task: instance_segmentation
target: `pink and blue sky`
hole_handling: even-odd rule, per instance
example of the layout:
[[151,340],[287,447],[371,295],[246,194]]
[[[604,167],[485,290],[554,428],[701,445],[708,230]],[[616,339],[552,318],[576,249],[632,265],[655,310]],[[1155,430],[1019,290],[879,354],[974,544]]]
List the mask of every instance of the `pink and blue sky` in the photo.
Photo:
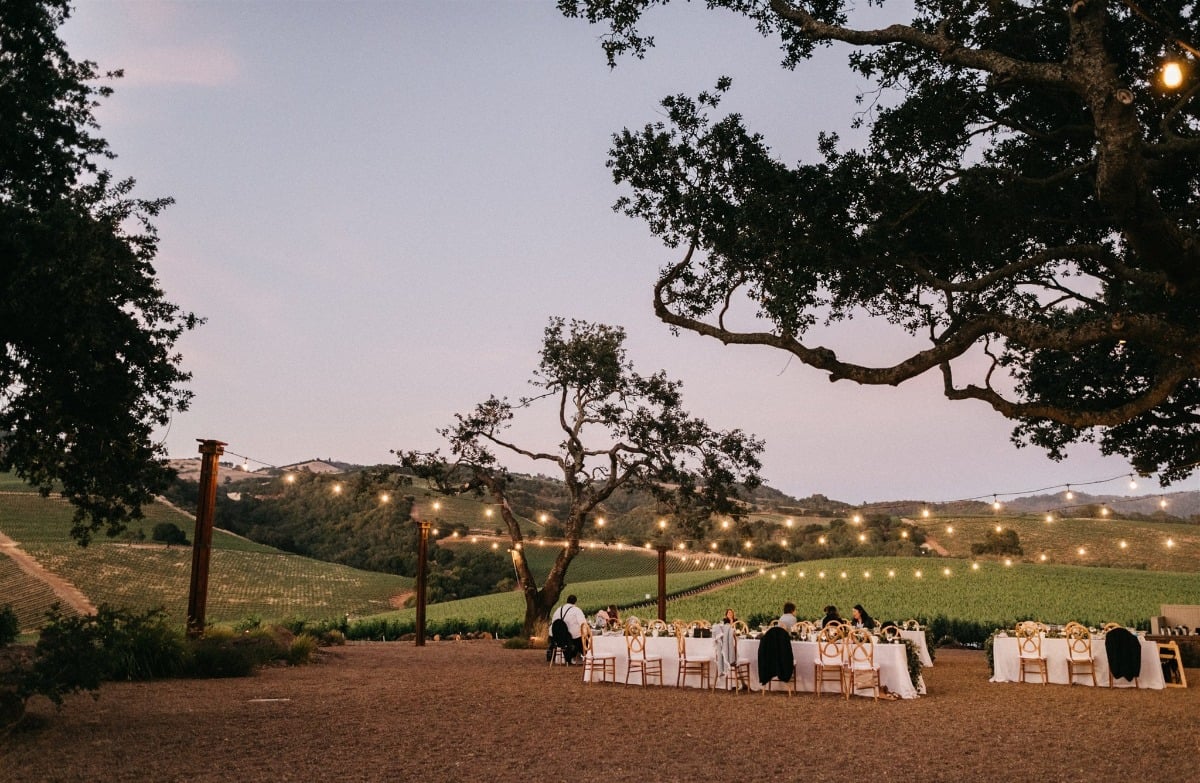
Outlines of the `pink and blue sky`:
[[[778,51],[743,21],[693,4],[672,4],[648,17],[659,45],[645,58],[606,68],[597,28],[559,16],[551,0],[288,2],[284,0],[109,0],[80,3],[63,32],[73,56],[126,72],[97,114],[115,153],[114,172],[136,177],[142,197],[173,196],[177,202],[159,221],[161,245],[157,268],[168,298],[209,320],[179,344],[197,399],[161,435],[173,457],[195,456],[197,437],[224,440],[230,452],[275,466],[317,457],[369,464],[393,461],[388,449],[439,447],[436,429],[489,395],[524,395],[548,317],[557,315],[625,326],[629,357],[641,372],[663,369],[683,381],[686,405],[716,427],[746,429],[766,439],[764,475],[770,484],[796,496],[818,493],[849,502],[902,498],[949,500],[1089,481],[1129,472],[1125,463],[1082,447],[1061,464],[1009,443],[1010,423],[978,404],[945,402],[935,376],[895,389],[836,384],[774,350],[730,347],[692,335],[673,336],[651,313],[651,289],[659,268],[676,258],[641,225],[610,210],[619,194],[604,166],[612,132],[657,120],[659,98],[710,88],[721,74],[734,77],[734,89],[722,108],[743,113],[786,162],[814,156],[817,132],[830,129],[853,141],[854,92],[868,87],[845,68],[846,51],[833,49],[794,73],[780,69]],[[831,342],[865,360],[896,358],[906,344],[881,327],[857,322]],[[552,421],[525,426],[514,438],[543,448],[554,444]],[[1128,491],[1122,480],[1094,491]]]

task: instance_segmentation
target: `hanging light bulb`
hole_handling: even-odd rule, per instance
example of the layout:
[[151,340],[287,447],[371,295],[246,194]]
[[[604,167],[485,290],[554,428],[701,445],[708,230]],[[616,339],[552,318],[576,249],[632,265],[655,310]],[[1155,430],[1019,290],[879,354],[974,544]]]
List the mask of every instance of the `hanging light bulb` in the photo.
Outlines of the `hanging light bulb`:
[[1137,489],[1138,485],[1133,474],[1130,474],[1129,488],[1132,490]]
[[922,516],[927,519],[930,515],[930,511],[927,507],[922,509]]
[[998,511],[1002,508],[1002,504],[998,501],[997,496],[993,495],[993,501],[992,506],[993,510]]
[[1168,505],[1168,501],[1164,498],[1160,498],[1159,505],[1160,509],[1165,509]]
[[1105,504],[1104,506],[1102,506],[1100,510],[1100,514],[1103,516],[1108,516],[1110,512],[1108,508]]
[[1066,490],[1065,496],[1067,500],[1073,500],[1075,496],[1068,483]]
[[1173,60],[1168,60],[1163,65],[1161,71],[1161,80],[1164,86],[1170,89],[1176,89],[1183,83],[1184,77],[1183,68],[1179,61]]

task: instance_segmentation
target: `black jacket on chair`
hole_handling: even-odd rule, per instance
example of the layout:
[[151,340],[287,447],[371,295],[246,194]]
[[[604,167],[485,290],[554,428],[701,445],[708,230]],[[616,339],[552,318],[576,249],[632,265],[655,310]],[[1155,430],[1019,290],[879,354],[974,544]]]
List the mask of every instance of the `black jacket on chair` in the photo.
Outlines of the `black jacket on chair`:
[[789,632],[780,626],[775,626],[768,629],[761,638],[758,653],[758,665],[760,684],[766,685],[773,677],[785,682],[792,680],[794,672],[794,661]]
[[1141,658],[1141,644],[1136,635],[1125,628],[1114,628],[1106,633],[1105,640],[1105,649],[1108,660],[1109,670],[1114,678],[1123,678],[1131,681],[1140,676]]

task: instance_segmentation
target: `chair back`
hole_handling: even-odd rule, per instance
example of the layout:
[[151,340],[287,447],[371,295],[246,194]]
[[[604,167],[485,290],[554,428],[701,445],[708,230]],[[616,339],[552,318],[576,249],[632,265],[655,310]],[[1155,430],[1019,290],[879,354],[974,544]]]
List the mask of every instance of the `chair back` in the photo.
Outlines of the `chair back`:
[[639,622],[630,621],[626,625],[624,635],[629,658],[645,658],[645,647],[646,643],[644,631]]
[[584,655],[588,657],[591,653],[593,648],[592,630],[585,622],[581,626],[581,634],[580,639]]
[[1077,622],[1071,622],[1065,627],[1064,632],[1068,647],[1068,657],[1075,660],[1092,660],[1092,637],[1088,628]]
[[658,635],[663,636],[667,635],[669,626],[665,621],[656,618],[650,622],[646,628],[652,635]]
[[841,625],[837,623],[831,623],[820,629],[817,635],[818,655],[819,662],[827,665],[844,663],[845,648]]
[[750,630],[747,624],[741,620],[735,620],[732,624],[734,632],[736,636],[744,638],[750,636]]
[[810,621],[802,620],[793,625],[791,631],[792,635],[796,636],[802,640],[807,640],[814,637],[815,626]]
[[852,669],[874,669],[874,641],[871,632],[867,629],[852,629],[845,641],[846,647],[846,663]]
[[1042,635],[1040,624],[1033,621],[1027,621],[1018,624],[1016,631],[1019,657],[1026,658],[1042,658]]
[[890,642],[895,641],[902,638],[902,629],[898,626],[892,625],[883,628],[881,634],[884,639]]
[[1103,624],[1102,631],[1107,634],[1110,631],[1114,629],[1123,627],[1121,624],[1113,622]]
[[677,651],[678,655],[681,660],[686,660],[686,636],[688,626],[682,621],[676,620],[673,624],[677,646]]

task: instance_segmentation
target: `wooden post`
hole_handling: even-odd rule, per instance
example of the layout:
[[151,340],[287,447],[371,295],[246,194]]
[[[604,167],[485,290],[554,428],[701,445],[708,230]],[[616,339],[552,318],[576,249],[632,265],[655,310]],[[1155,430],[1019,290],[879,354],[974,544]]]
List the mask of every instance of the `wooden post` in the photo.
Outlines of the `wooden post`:
[[188,636],[194,638],[204,634],[207,592],[219,458],[223,453],[224,441],[197,439],[200,443],[199,451],[202,457],[199,492],[193,541],[193,554],[186,626]]
[[658,578],[658,588],[657,605],[658,619],[666,622],[666,554],[668,547],[661,544],[657,546],[658,558],[657,574]]
[[419,521],[420,533],[419,537],[416,585],[416,633],[415,646],[425,646],[426,598],[428,537],[430,530],[430,521]]

